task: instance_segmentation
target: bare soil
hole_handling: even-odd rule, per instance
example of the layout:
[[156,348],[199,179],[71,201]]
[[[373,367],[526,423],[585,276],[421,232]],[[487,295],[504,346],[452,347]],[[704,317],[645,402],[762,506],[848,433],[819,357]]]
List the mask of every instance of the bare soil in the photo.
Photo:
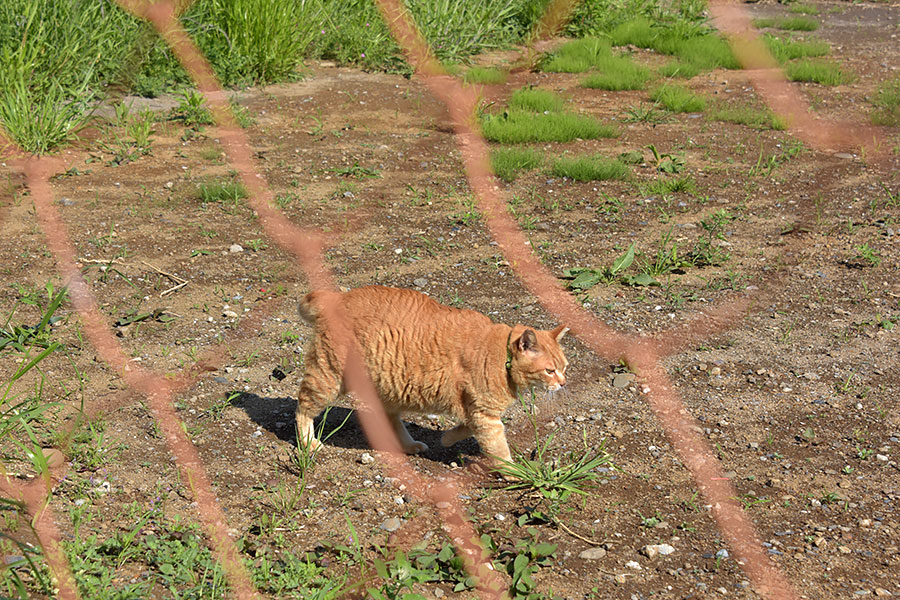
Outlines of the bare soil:
[[[900,473],[900,369],[898,355],[900,205],[886,200],[900,193],[900,134],[888,131],[886,152],[878,160],[853,149],[814,150],[800,146],[789,132],[760,131],[691,114],[669,115],[662,123],[624,122],[627,108],[649,103],[646,92],[602,92],[580,88],[576,74],[517,73],[506,85],[483,91],[496,99],[527,83],[557,91],[579,112],[621,124],[620,138],[542,145],[548,155],[640,151],[646,159],[629,182],[577,183],[537,172],[523,175],[506,190],[539,257],[559,276],[566,268],[607,266],[632,243],[649,258],[664,233],[685,250],[704,234],[699,222],[721,208],[736,215],[717,244],[731,255],[725,265],[682,269],[656,287],[596,286],[580,297],[598,318],[625,332],[651,334],[685,321],[707,306],[779,283],[726,332],[665,360],[665,367],[736,488],[775,562],[804,597],[837,598],[900,593]],[[117,330],[133,360],[158,372],[178,374],[202,355],[211,366],[177,401],[178,414],[203,460],[234,534],[251,548],[275,544],[273,536],[260,530],[260,515],[276,514],[274,491],[295,480],[293,411],[309,327],[297,318],[296,302],[309,287],[291,258],[266,238],[246,202],[201,204],[197,184],[231,177],[212,126],[193,134],[177,121],[155,123],[151,154],[124,165],[110,165],[102,131],[63,155],[71,170],[52,181],[56,203],[110,326],[130,313],[163,309],[176,318],[168,322],[150,319]],[[552,327],[556,320],[523,288],[477,217],[445,110],[415,79],[318,65],[302,81],[238,94],[255,123],[248,128],[260,170],[292,221],[328,232],[325,261],[343,287],[379,284],[418,289],[442,301],[481,311],[498,321]],[[638,381],[614,388],[613,368],[572,337],[563,343],[571,362],[566,393],[539,407],[540,435],[555,432],[556,454],[605,440],[617,467],[600,486],[566,504],[562,518],[568,529],[603,544],[608,554],[598,561],[580,558],[588,543],[551,524],[534,524],[539,540],[559,544],[554,561],[535,575],[539,591],[565,598],[758,597],[736,561],[714,557],[726,544],[641,394]],[[88,495],[100,518],[89,525],[101,538],[134,526],[124,507],[162,502],[165,513],[196,520],[195,507],[146,406],[79,336],[79,320],[72,314],[53,333],[70,347],[71,362],[60,352],[45,365],[49,397],[64,404],[57,417],[71,425],[80,402],[76,367],[84,376],[84,406],[105,424],[106,463],[57,484],[52,500],[62,532],[74,535],[68,512],[84,494],[76,479],[110,482],[109,492]],[[360,462],[370,447],[353,417],[318,454],[301,507],[286,517],[279,544],[297,554],[328,542],[346,544],[351,521],[371,558],[374,545],[403,549],[420,540],[446,541],[435,508],[419,504],[383,473],[381,461]],[[820,116],[866,121],[874,89],[900,65],[900,10],[894,5],[820,2],[821,38],[833,43],[833,54],[860,77],[857,83],[834,88],[795,83]],[[479,457],[474,440],[443,450],[438,440],[446,418],[411,416],[411,433],[431,448],[410,462],[428,476],[458,475],[468,488],[461,498],[478,530],[507,545],[528,535],[516,520],[539,500],[503,489],[491,476],[471,467]],[[0,255],[6,282],[39,287],[59,277],[24,186],[5,209]],[[681,157],[698,190],[662,198],[637,189],[657,177],[647,145]],[[742,71],[715,71],[690,80],[691,89],[728,104],[760,104]],[[511,443],[526,453],[536,445],[528,417],[518,406],[507,414]],[[672,544],[675,553],[648,560],[638,549],[656,543]],[[450,583],[417,587],[427,597],[454,595]],[[788,14],[781,4],[750,5],[756,16]],[[5,315],[18,297],[15,286],[4,285],[0,292]],[[147,264],[187,280],[187,286],[160,298],[174,283]],[[327,419],[337,426],[352,404],[345,398]],[[863,243],[881,256],[877,265],[858,255]],[[401,528],[391,534],[380,527],[390,517],[400,517]],[[638,49],[635,60],[656,65],[660,57]],[[37,311],[24,306],[15,320],[35,320]],[[757,168],[771,156],[779,157],[770,172]]]

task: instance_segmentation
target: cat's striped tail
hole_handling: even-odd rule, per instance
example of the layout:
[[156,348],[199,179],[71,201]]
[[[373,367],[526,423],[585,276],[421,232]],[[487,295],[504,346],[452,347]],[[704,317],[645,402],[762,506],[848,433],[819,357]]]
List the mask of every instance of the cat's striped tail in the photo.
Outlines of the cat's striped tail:
[[310,324],[315,324],[321,313],[321,308],[323,304],[334,296],[340,295],[335,292],[324,290],[317,290],[307,294],[300,300],[298,308],[300,316]]

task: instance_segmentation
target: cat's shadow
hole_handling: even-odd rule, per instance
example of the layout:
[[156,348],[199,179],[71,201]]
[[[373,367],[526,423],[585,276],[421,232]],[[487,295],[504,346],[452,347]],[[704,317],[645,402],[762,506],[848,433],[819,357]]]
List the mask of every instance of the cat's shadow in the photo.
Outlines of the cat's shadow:
[[[252,421],[292,447],[296,445],[295,413],[296,400],[292,398],[276,397],[264,397],[244,391],[231,402],[232,406],[243,409]],[[340,406],[333,406],[315,418],[314,429],[327,446],[364,450],[371,448],[360,424],[355,410]],[[424,458],[448,464],[461,456],[477,455],[479,451],[477,443],[471,438],[460,442],[449,448],[444,448],[439,441],[443,431],[421,426],[409,421],[405,421],[407,429],[412,437],[427,444],[430,448],[420,455]]]

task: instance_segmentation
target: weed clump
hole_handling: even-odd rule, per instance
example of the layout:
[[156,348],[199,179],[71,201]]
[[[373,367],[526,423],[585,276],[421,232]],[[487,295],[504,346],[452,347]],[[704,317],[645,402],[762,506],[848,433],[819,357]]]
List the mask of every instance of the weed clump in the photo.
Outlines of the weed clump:
[[527,86],[515,91],[511,96],[508,103],[509,109],[514,110],[528,111],[540,113],[549,112],[557,112],[563,109],[563,99],[559,96],[547,90]]
[[877,125],[900,127],[900,77],[882,83],[873,102],[876,108],[871,117],[872,122]]
[[672,84],[665,84],[651,91],[650,96],[652,100],[659,103],[667,109],[673,112],[702,112],[706,107],[706,103],[705,99],[698,95],[681,86]]
[[626,179],[630,173],[630,169],[623,163],[617,160],[605,158],[599,155],[568,157],[564,157],[556,160],[551,167],[552,175],[559,177],[564,177],[583,182],[587,181],[620,180]]
[[491,152],[491,161],[494,172],[500,179],[508,183],[514,181],[520,172],[538,168],[543,163],[543,155],[539,151],[529,148],[521,148],[512,147],[508,148],[500,148],[496,149]]
[[820,40],[798,40],[791,37],[786,38],[773,36],[769,33],[761,37],[766,46],[778,62],[782,63],[795,59],[817,57],[828,55],[830,52],[830,44]]
[[614,91],[643,89],[647,81],[651,79],[652,75],[649,69],[636,64],[628,58],[611,56],[604,63],[600,68],[601,72],[589,76],[581,82],[581,87]]
[[490,141],[506,144],[512,144],[534,142],[566,142],[578,139],[590,139],[616,137],[619,133],[617,128],[602,123],[593,118],[566,112],[538,113],[510,110],[499,114],[487,115],[482,119],[482,128],[485,138]]
[[769,129],[774,130],[784,130],[786,126],[784,119],[767,109],[760,110],[744,106],[721,106],[716,108],[708,114],[708,119],[744,125],[761,130]]
[[783,18],[761,18],[752,20],[753,26],[759,29],[770,28],[793,31],[814,31],[819,28],[819,24],[816,20],[804,17],[787,17]]
[[463,77],[465,82],[475,84],[502,84],[506,82],[507,76],[507,72],[491,67],[476,67],[469,68]]
[[791,81],[818,83],[822,85],[831,86],[843,85],[855,81],[856,77],[851,73],[844,71],[839,64],[832,61],[814,60],[806,59],[788,63],[785,68],[787,76]]
[[612,56],[609,42],[598,38],[584,38],[567,43],[551,54],[545,57],[540,67],[543,72],[579,73],[601,66],[602,62]]

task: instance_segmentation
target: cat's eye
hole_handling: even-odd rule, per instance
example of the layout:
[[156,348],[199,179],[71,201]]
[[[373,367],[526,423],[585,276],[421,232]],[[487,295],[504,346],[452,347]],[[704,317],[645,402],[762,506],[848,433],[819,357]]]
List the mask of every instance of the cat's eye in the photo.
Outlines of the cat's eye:
[[555,373],[555,369],[551,368],[547,368],[545,372],[549,375],[553,375]]

